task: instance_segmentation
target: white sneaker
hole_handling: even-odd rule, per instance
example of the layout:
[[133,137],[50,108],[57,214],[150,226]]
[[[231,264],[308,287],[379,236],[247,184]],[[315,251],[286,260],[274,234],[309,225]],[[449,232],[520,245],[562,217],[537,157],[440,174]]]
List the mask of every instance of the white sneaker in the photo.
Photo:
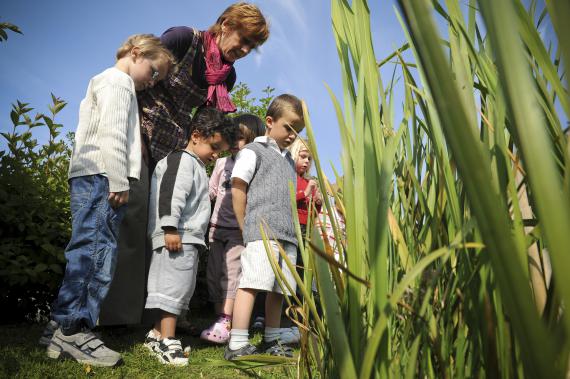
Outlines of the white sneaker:
[[144,345],[150,352],[154,353],[157,351],[158,347],[160,344],[159,335],[154,331],[156,330],[152,329],[146,334],[145,339]]
[[179,366],[186,366],[188,363],[188,358],[185,356],[180,340],[172,338],[166,338],[161,340],[155,351],[155,354],[160,361],[164,364]]

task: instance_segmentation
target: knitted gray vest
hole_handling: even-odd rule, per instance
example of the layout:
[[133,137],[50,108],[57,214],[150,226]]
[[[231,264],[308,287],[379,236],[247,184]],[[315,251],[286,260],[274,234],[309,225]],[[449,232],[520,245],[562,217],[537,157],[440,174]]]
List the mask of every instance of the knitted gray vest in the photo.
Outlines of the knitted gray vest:
[[243,234],[244,243],[262,239],[260,231],[262,220],[269,226],[269,230],[265,229],[269,238],[283,240],[298,245],[293,224],[289,186],[290,180],[296,187],[296,175],[293,161],[289,154],[285,158],[272,148],[264,143],[254,142],[245,146],[256,153],[256,169],[253,177],[249,184],[247,194],[247,202]]

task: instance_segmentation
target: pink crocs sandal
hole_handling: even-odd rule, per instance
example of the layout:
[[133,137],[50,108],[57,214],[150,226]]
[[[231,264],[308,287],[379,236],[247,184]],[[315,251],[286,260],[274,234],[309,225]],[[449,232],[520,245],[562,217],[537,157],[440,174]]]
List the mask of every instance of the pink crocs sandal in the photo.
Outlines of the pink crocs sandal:
[[208,328],[202,331],[200,338],[203,340],[218,344],[224,344],[228,342],[230,337],[231,323],[222,319],[218,319],[217,321]]

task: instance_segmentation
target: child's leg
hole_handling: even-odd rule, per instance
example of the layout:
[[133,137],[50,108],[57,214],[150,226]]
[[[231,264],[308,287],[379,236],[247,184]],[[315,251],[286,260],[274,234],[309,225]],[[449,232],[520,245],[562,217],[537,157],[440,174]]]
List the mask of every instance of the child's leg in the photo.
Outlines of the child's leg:
[[[210,232],[210,253],[208,259],[208,268],[207,275],[210,300],[214,302],[215,310],[218,316],[214,323],[201,332],[200,338],[210,342],[222,344],[227,342],[230,336],[231,320],[235,295],[235,291],[238,283],[240,270],[240,254],[242,247],[236,251],[233,234],[237,231],[220,228],[212,228]],[[237,230],[240,243],[242,243],[241,234]],[[233,293],[228,292],[233,289]]]
[[167,338],[174,338],[176,329],[177,319],[178,315],[167,312],[162,312],[161,316],[160,325],[160,331],[162,339]]
[[275,328],[279,328],[281,321],[281,314],[283,299],[283,295],[279,293],[269,292],[266,297],[265,310],[265,321],[266,327]]
[[252,314],[252,327],[255,329],[263,329],[265,325],[265,306],[266,292],[260,292],[256,298]]
[[101,305],[108,291],[113,275],[115,267],[119,226],[127,206],[124,206],[116,210],[110,207],[108,200],[108,179],[100,175],[91,175],[72,179],[70,184],[71,190],[72,236],[65,253],[67,262],[65,275],[51,317],[61,326],[53,334],[46,351],[47,356],[53,359],[64,357],[71,357],[77,361],[95,366],[115,366],[121,359],[121,354],[108,348],[89,330],[83,330],[84,325],[90,330],[94,327],[98,318]]
[[67,262],[65,275],[52,314],[53,319],[60,324],[64,333],[73,334],[78,331],[84,325],[91,329],[95,326],[99,313],[101,304],[108,291],[114,271],[116,260],[116,250],[119,226],[126,207],[122,207],[117,210],[112,209],[107,201],[108,193],[108,179],[99,175],[90,175],[82,177],[74,178],[70,181],[72,221],[72,236],[65,252]]
[[211,233],[212,237],[210,240],[210,250],[208,256],[207,268],[206,275],[208,291],[210,301],[213,302],[216,314],[221,313],[223,298],[220,279],[223,261],[224,246],[224,242],[218,238],[219,230],[215,230]]
[[[155,333],[157,333],[160,337],[161,335],[161,324],[162,318],[159,317],[155,322],[154,325],[154,329]],[[162,338],[161,336],[160,338]]]
[[276,340],[280,339],[281,330],[280,328],[281,318],[281,314],[283,299],[283,295],[279,293],[269,292],[267,294],[265,306],[266,306],[265,315],[265,325],[264,342],[272,342]]
[[177,318],[188,305],[195,288],[198,263],[198,250],[196,246],[189,244],[182,244],[182,251],[176,252],[170,252],[164,247],[158,248],[153,251],[148,281],[148,293],[145,308],[150,309],[160,309],[162,312],[159,319],[155,322],[154,329],[164,338],[171,338],[175,336],[175,331]]
[[235,351],[243,348],[247,346],[249,342],[249,333],[248,329],[253,306],[257,292],[255,289],[241,288],[237,290],[234,306],[234,310],[232,322],[232,327],[230,335],[230,340],[228,345],[229,349]]
[[[276,280],[274,286],[271,292],[268,292],[266,300],[266,317],[265,342],[270,342],[281,339],[281,328],[280,330],[283,298],[282,288]],[[295,291],[296,283],[292,273],[285,263],[284,259],[280,259],[277,243],[272,242],[273,251],[275,258],[279,263],[285,279],[292,291]],[[296,246],[289,242],[281,241],[281,245],[285,252],[290,262],[294,265],[296,262],[298,252]],[[289,357],[290,351],[279,352],[279,356],[282,353]],[[270,353],[276,353],[270,345]]]
[[234,305],[232,323],[232,329],[248,329],[253,306],[257,292],[257,290],[253,289],[243,289],[241,288],[237,290],[236,297]]
[[236,296],[234,306],[234,310],[231,335],[229,347],[225,355],[226,359],[232,359],[240,353],[235,351],[243,349],[248,350],[245,354],[251,354],[248,348],[248,329],[257,291],[267,291],[273,289],[275,278],[270,262],[267,258],[263,241],[259,240],[248,243],[241,256],[241,262],[242,274]]
[[226,315],[231,316],[233,315],[233,311],[235,300],[236,299],[230,299],[226,298],[222,304],[220,304],[220,311],[218,312],[219,314],[222,313]]
[[222,292],[224,299],[222,306],[222,313],[232,316],[235,302],[236,293],[239,285],[239,281],[241,274],[241,255],[244,249],[245,249],[242,237],[241,231],[237,230],[227,230],[226,232],[227,240],[224,251],[224,261],[222,273],[222,278],[221,282]]

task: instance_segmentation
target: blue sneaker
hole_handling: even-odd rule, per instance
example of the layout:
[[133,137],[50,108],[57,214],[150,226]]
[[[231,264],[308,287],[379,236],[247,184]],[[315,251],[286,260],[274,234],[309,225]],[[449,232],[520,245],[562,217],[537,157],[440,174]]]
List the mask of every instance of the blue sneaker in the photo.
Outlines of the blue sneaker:
[[300,341],[300,333],[298,328],[296,327],[291,327],[287,328],[282,328],[280,329],[279,340],[282,344],[298,344]]

